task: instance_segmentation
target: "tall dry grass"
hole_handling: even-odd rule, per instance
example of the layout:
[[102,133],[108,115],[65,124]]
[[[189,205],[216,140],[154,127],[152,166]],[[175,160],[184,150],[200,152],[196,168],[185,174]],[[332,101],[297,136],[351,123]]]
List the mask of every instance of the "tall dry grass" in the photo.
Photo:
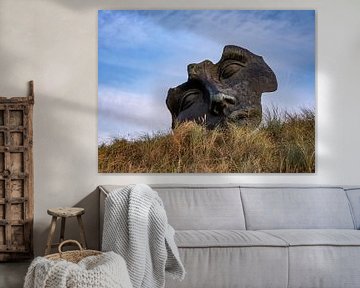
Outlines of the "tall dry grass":
[[203,127],[192,122],[183,123],[167,134],[159,133],[153,136],[146,135],[135,141],[123,139],[114,139],[110,145],[103,144],[99,146],[99,160],[98,168],[101,173],[188,173],[194,172],[223,173],[311,173],[315,172],[315,114],[313,110],[305,109],[298,113],[280,112],[277,108],[265,112],[263,122],[258,128],[242,127],[231,125],[226,129],[207,130]]

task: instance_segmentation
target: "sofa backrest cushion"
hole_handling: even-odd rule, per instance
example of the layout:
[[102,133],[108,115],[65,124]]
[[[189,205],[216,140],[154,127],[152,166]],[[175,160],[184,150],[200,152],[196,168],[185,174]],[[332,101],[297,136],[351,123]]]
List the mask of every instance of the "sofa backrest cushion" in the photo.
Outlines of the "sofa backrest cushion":
[[360,229],[360,188],[349,188],[351,189],[346,189],[346,192],[351,205],[352,210],[354,218],[356,229]]
[[354,229],[354,223],[349,202],[346,193],[342,188],[330,187],[241,187],[241,196],[243,204],[247,230],[276,229]]
[[177,230],[245,230],[245,223],[241,200],[239,187],[207,187],[203,186],[197,187],[158,187],[154,186],[153,189],[156,190],[163,201],[168,218],[169,223]]

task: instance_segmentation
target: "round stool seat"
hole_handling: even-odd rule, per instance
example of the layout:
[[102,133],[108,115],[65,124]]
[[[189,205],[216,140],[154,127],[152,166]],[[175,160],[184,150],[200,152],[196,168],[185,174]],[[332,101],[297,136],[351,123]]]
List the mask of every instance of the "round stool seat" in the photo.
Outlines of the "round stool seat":
[[84,208],[74,207],[61,207],[57,208],[51,208],[47,210],[47,213],[50,215],[57,217],[72,217],[81,215],[85,213],[85,212]]
[[[45,251],[45,255],[48,255],[51,251],[51,247],[56,247],[65,240],[65,231],[66,219],[70,217],[76,217],[78,222],[81,241],[82,246],[85,250],[87,246],[86,242],[84,225],[82,220],[82,216],[85,212],[85,208],[75,207],[60,207],[56,208],[49,208],[47,211],[48,214],[52,216],[48,237],[47,244]],[[59,243],[52,243],[52,241],[56,228],[58,218],[61,218],[60,241]]]

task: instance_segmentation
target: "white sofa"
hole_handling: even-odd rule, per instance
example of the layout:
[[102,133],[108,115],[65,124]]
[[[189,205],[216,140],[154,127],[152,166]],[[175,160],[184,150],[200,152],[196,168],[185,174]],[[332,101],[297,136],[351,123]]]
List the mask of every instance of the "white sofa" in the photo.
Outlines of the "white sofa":
[[[360,188],[344,189],[340,187],[303,187],[230,185],[226,186],[151,186],[158,192],[164,203],[169,222],[176,230],[176,239],[187,274],[184,282],[177,282],[170,279],[166,281],[166,288],[226,288],[230,287],[287,288],[339,288],[344,287],[351,288],[360,287],[360,230]],[[107,195],[119,186],[100,186],[100,218],[103,214],[103,202]]]

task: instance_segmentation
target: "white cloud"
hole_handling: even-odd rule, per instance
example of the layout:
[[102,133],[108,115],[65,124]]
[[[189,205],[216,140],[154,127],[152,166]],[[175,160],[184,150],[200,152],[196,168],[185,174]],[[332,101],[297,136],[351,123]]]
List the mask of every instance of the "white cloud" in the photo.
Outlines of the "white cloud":
[[133,17],[112,17],[112,12],[106,13],[106,10],[103,15],[99,16],[99,39],[103,41],[106,46],[111,47],[135,47],[144,43],[148,43],[151,39],[151,34],[156,33],[156,31],[151,31],[147,25],[147,21],[143,18],[133,14]]
[[128,136],[135,135],[139,136],[152,131],[168,130],[171,125],[171,117],[169,112],[168,112],[164,101],[163,103],[150,95],[142,95],[125,91],[120,89],[116,89],[109,87],[99,86],[99,97],[101,100],[98,107],[99,113],[99,131],[102,131],[98,135],[104,138],[113,137],[120,137],[131,138]]

